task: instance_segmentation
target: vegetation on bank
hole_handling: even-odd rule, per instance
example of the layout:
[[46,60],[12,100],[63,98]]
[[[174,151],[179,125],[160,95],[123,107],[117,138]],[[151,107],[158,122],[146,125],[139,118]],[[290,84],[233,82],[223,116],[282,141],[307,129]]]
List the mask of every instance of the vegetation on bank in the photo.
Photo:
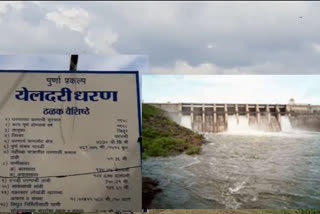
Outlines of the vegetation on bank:
[[184,152],[189,155],[199,154],[201,150],[201,146],[204,142],[204,138],[203,136],[177,124],[166,117],[165,112],[159,109],[148,104],[143,104],[142,109],[142,126],[143,148],[143,157],[144,159],[150,156],[168,156],[178,154]]

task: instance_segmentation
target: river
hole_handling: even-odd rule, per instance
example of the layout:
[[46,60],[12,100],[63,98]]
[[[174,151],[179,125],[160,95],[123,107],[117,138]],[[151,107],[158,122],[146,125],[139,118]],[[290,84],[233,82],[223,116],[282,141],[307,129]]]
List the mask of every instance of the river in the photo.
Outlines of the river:
[[301,208],[320,209],[320,132],[295,131],[291,130],[279,132],[230,132],[205,135],[208,143],[202,146],[202,151],[200,155],[189,156],[184,154],[172,157],[149,158],[143,162],[143,176],[148,176],[158,180],[163,191],[156,196],[151,205],[152,209],[222,209],[226,208],[237,209],[288,209]]

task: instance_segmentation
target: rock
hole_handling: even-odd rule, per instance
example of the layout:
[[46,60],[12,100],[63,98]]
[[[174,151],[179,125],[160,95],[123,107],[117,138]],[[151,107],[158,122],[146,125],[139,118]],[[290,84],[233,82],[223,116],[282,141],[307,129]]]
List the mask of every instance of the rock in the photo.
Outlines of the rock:
[[148,177],[143,177],[142,182],[142,208],[144,209],[148,209],[150,204],[151,204],[152,200],[154,199],[155,195],[163,191],[157,186],[159,186],[159,182],[156,180],[152,179]]

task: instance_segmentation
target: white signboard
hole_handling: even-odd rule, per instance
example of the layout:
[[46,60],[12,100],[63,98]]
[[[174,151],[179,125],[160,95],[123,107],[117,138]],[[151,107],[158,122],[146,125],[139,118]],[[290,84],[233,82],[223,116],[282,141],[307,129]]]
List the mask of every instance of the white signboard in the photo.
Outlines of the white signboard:
[[142,198],[141,185],[141,153],[138,139],[141,133],[139,86],[138,72],[78,72],[74,73],[58,71],[0,71],[0,178],[1,182],[0,191],[0,212],[98,212],[141,211]]

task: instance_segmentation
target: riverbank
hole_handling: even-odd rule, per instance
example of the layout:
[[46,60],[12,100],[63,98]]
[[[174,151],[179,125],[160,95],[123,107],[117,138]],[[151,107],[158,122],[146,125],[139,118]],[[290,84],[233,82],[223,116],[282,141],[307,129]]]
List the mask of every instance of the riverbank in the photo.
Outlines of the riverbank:
[[151,208],[149,207],[156,194],[157,194],[163,191],[159,188],[159,181],[156,180],[149,177],[143,177],[142,193],[143,195],[142,203],[142,207],[143,209],[147,209]]
[[142,114],[143,120],[142,124],[143,132],[142,130],[143,142],[143,159],[146,159],[148,157],[152,157],[163,156],[163,157],[175,155],[180,154],[184,152],[189,155],[198,154],[200,153],[202,144],[205,143],[205,138],[201,135],[194,132],[186,128],[179,125],[167,118],[165,112],[159,109],[148,104],[143,104],[142,109]]

